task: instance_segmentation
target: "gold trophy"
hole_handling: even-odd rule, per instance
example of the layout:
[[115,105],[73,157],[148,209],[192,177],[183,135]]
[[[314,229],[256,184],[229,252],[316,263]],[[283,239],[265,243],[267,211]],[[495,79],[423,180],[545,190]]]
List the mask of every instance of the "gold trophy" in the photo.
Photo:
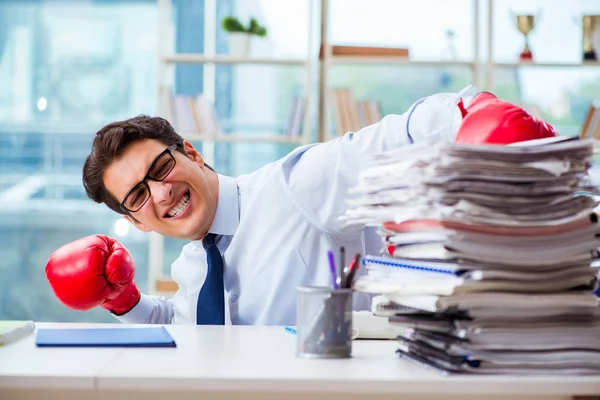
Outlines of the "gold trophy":
[[600,31],[600,15],[584,15],[582,18],[582,44],[583,60],[597,60],[600,52]]
[[533,58],[533,56],[529,46],[529,41],[528,36],[534,28],[536,20],[536,15],[513,15],[515,20],[517,29],[521,32],[524,36],[525,43],[524,48],[520,55],[520,59],[524,61],[531,61]]

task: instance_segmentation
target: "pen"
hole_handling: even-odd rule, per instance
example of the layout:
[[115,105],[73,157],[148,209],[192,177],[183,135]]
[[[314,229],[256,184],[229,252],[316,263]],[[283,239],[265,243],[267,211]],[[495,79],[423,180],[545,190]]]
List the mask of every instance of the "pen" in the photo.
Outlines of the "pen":
[[346,279],[346,288],[352,288],[354,277],[356,273],[359,268],[361,260],[361,256],[358,252],[355,257],[354,262],[351,266],[348,275]]
[[344,281],[343,288],[349,288],[348,283],[348,275],[350,270],[355,262],[356,258],[356,256],[352,258],[352,259],[345,267],[343,271]]
[[328,252],[328,257],[330,270],[332,277],[332,284],[334,289],[338,289],[339,287],[337,281],[337,275],[335,262],[333,253],[330,249]]
[[285,331],[292,334],[296,334],[296,329],[292,327],[287,327],[286,325],[285,330]]
[[344,272],[345,266],[345,250],[344,246],[341,246],[340,251],[340,266],[338,280],[339,280],[338,287],[343,288],[346,286],[346,276]]

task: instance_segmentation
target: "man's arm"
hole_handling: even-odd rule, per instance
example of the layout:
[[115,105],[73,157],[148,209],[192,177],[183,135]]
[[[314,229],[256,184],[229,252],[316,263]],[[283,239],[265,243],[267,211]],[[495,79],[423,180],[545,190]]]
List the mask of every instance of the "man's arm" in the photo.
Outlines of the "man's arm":
[[167,298],[162,296],[142,294],[139,301],[128,313],[121,315],[114,315],[118,320],[124,323],[169,324],[196,324],[196,305],[197,293],[191,294],[189,291],[189,283],[186,279],[190,264],[201,268],[202,262],[194,259],[190,261],[190,257],[198,257],[195,251],[185,252],[193,247],[185,246],[181,253],[171,266],[172,277],[179,288],[172,297]]
[[139,302],[128,312],[122,315],[115,315],[116,318],[123,323],[134,324],[169,324],[174,323],[174,307],[172,301],[164,297],[142,294],[141,295]]
[[450,93],[436,94],[415,102],[405,113],[388,115],[380,121],[357,132],[351,132],[327,142],[300,148],[283,161],[283,169],[290,193],[301,207],[313,224],[333,235],[350,237],[358,235],[364,227],[360,226],[347,227],[340,218],[345,212],[349,189],[356,185],[358,176],[367,158],[382,151],[428,141],[452,141],[462,119],[459,103],[466,105],[477,92],[474,88],[469,87],[458,93]]
[[99,306],[109,311],[122,322],[135,323],[169,324],[173,322],[175,313],[173,304],[180,304],[182,295],[176,295],[172,300],[141,294],[134,280],[135,266],[130,253],[121,243],[107,236],[101,235],[93,235],[81,238],[65,245],[53,252],[46,265],[46,274],[50,285],[57,298],[66,306],[72,309],[85,311]]

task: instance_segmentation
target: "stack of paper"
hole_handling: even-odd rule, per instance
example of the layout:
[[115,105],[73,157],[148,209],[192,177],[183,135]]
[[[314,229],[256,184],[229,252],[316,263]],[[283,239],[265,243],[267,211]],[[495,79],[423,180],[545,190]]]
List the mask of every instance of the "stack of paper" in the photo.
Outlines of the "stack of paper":
[[442,371],[485,373],[600,373],[600,314],[595,263],[600,243],[600,226],[595,210],[599,201],[588,194],[594,192],[587,177],[593,151],[593,142],[566,138],[519,143],[512,146],[485,146],[442,144],[397,150],[379,155],[361,174],[345,217],[348,224],[361,223],[378,226],[387,244],[387,253],[363,258],[368,273],[356,282],[354,289],[381,295],[373,311],[389,316],[390,322],[398,327],[399,356]]

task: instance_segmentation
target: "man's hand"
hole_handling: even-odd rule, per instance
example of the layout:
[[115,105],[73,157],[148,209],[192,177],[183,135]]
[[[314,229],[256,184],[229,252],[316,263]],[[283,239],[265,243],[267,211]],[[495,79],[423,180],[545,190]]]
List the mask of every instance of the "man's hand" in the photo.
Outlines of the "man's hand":
[[485,91],[475,96],[466,109],[462,108],[463,119],[455,138],[455,142],[466,144],[495,144],[504,145],[524,141],[559,136],[550,124],[539,120],[530,115],[522,108],[508,102],[500,100],[495,96]]
[[109,237],[100,235],[94,235],[79,239],[63,246],[55,251],[50,257],[46,267],[46,274],[51,287],[59,300],[67,307],[77,310],[88,310],[98,306],[108,310],[117,315],[121,315],[131,310],[138,302],[140,298],[140,293],[134,281],[135,269],[133,259],[125,247],[117,241]]

